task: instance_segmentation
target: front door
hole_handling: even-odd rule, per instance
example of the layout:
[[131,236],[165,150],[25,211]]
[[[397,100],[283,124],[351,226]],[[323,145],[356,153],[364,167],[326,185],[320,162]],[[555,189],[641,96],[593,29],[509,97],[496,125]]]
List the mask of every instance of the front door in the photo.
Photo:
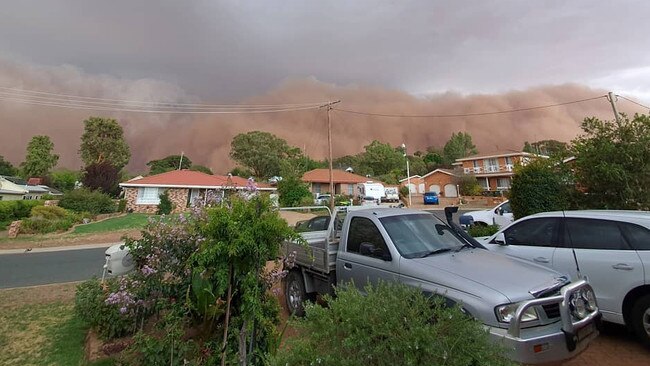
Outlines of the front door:
[[348,233],[345,251],[340,251],[337,260],[337,271],[338,281],[346,283],[353,281],[356,287],[363,291],[364,287],[369,283],[375,285],[380,279],[384,281],[396,281],[398,278],[398,260],[394,260],[379,229],[372,220],[364,217],[355,217],[351,220]]

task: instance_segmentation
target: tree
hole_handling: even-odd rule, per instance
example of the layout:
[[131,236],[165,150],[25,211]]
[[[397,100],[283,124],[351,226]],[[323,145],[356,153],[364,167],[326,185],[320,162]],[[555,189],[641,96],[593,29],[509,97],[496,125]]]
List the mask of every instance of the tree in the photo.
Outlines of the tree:
[[253,172],[250,170],[246,168],[238,167],[234,167],[230,172],[231,175],[240,177],[244,178],[248,178],[253,176]]
[[304,198],[311,196],[308,186],[295,176],[286,176],[280,181],[279,181],[277,186],[279,195],[279,202],[284,207],[292,207],[300,205]]
[[576,158],[574,162],[577,181],[587,194],[585,204],[590,208],[646,210],[650,209],[650,155],[650,116],[637,114],[631,119],[624,115],[620,123],[613,121],[602,121],[596,118],[586,118],[582,123],[583,134],[574,140],[572,149]]
[[286,141],[268,132],[255,131],[239,134],[232,139],[230,157],[238,163],[252,171],[254,176],[260,178],[267,178],[279,175],[280,171],[280,164],[282,160],[288,158],[289,154],[290,148]]
[[91,117],[84,121],[85,127],[79,152],[83,161],[86,166],[95,163],[100,163],[107,161],[120,171],[128,162],[131,156],[129,147],[123,136],[123,129],[114,119],[97,117]]
[[7,176],[13,176],[17,174],[17,170],[10,161],[5,160],[3,156],[0,155],[0,175]]
[[457,133],[452,133],[451,137],[445,145],[443,149],[443,156],[446,164],[452,164],[457,159],[469,156],[470,155],[477,154],[478,152],[475,145],[473,144],[471,134],[463,132],[459,132]]
[[539,158],[524,166],[516,166],[510,193],[510,202],[515,219],[541,212],[564,210],[571,208],[572,197],[574,197],[575,187],[570,171],[559,160]]
[[362,155],[361,162],[371,170],[373,175],[378,176],[387,174],[396,169],[405,169],[405,159],[402,151],[392,147],[388,144],[376,140],[364,147],[366,152]]
[[116,197],[119,192],[119,186],[120,174],[119,170],[108,161],[104,161],[97,163],[93,163],[87,166],[84,170],[82,181],[83,186],[91,190],[97,190]]
[[50,176],[53,187],[62,191],[63,192],[67,192],[73,190],[75,187],[75,183],[80,180],[80,172],[67,169],[62,169],[51,172]]
[[52,153],[54,146],[49,137],[50,136],[39,135],[32,138],[27,147],[26,161],[21,164],[22,175],[26,178],[33,177],[46,177],[51,169],[58,163],[59,155]]
[[164,192],[159,195],[160,203],[159,201],[157,213],[159,215],[167,215],[171,213],[174,208],[174,205],[170,199],[167,190],[164,191]]
[[202,172],[207,174],[212,175],[214,174],[211,169],[205,166],[201,165],[196,165],[196,164],[189,167],[189,170],[193,171],[197,171]]
[[188,169],[192,166],[192,162],[190,158],[186,156],[182,156],[182,161],[180,155],[171,155],[162,159],[149,161],[146,165],[150,167],[149,175],[154,175],[159,174],[170,171],[179,169],[179,164],[181,169]]
[[543,140],[531,143],[530,144],[527,140],[524,144],[523,151],[525,152],[549,156],[561,156],[566,157],[569,152],[567,143],[556,140],[550,139],[548,140]]
[[461,196],[475,196],[480,195],[483,190],[477,180],[475,176],[471,175],[463,175],[458,178],[456,183],[458,184]]

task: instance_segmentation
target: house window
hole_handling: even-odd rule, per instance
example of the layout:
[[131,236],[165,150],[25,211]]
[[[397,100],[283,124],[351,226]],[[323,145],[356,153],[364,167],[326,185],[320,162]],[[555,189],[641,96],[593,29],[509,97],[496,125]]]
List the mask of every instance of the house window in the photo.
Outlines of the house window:
[[484,190],[489,190],[489,184],[487,180],[488,179],[477,179],[479,184],[482,188]]
[[494,172],[498,172],[498,160],[495,158],[491,158],[489,159],[485,159],[484,161],[485,171],[488,173]]
[[313,183],[313,192],[316,193],[321,193],[321,184],[319,183]]
[[354,194],[354,185],[352,184],[348,184],[348,188],[347,192],[349,196],[353,196]]
[[157,205],[160,201],[159,194],[159,188],[143,187],[138,189],[138,194],[136,204],[153,204]]
[[498,178],[497,181],[497,189],[510,189],[510,185],[511,183],[509,178]]
[[505,157],[505,161],[506,165],[513,165],[513,162],[512,157]]

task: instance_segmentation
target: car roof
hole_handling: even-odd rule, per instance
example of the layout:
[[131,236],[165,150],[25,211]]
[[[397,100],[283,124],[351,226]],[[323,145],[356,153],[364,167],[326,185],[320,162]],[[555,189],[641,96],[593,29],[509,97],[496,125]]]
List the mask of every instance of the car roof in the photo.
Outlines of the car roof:
[[646,224],[650,224],[650,211],[620,210],[571,210],[569,211],[558,211],[539,213],[527,217],[562,217],[585,218],[591,218],[607,220],[629,221],[634,222],[643,222]]

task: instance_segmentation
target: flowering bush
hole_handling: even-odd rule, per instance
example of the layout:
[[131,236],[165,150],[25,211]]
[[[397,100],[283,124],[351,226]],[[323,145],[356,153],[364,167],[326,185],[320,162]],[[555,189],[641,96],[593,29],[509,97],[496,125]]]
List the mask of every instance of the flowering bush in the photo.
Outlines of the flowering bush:
[[[265,363],[272,345],[278,344],[277,325],[279,321],[279,306],[270,289],[286,274],[285,265],[291,265],[292,256],[285,262],[277,261],[282,241],[287,239],[298,240],[297,235],[273,209],[269,198],[256,192],[254,181],[249,180],[247,190],[224,197],[209,192],[206,196],[198,197],[187,214],[150,220],[142,234],[142,239],[130,239],[125,242],[138,268],[119,280],[112,280],[103,288],[95,282],[79,286],[77,312],[86,314],[88,322],[108,338],[139,331],[131,353],[136,364],[183,364],[178,357],[211,364],[222,361],[258,364]],[[159,349],[175,349],[169,354],[155,356]],[[274,260],[276,264],[267,269],[267,263]],[[192,349],[201,354],[187,355]],[[156,329],[165,329],[163,336]]]
[[101,337],[108,339],[116,338],[126,335],[131,334],[135,331],[137,319],[135,310],[133,311],[135,304],[131,304],[131,297],[127,294],[118,280],[114,279],[107,280],[103,284],[97,279],[91,279],[78,285],[75,297],[75,311],[81,319],[98,332]]

